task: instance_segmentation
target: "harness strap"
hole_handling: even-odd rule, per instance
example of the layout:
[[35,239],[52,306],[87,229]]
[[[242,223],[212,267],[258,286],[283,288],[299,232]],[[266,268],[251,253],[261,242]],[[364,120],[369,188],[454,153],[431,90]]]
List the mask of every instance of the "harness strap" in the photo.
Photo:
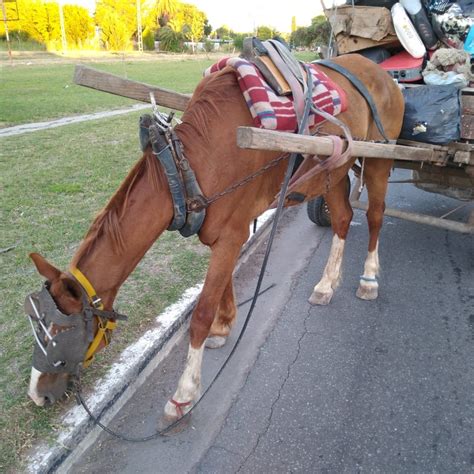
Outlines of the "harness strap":
[[173,399],[170,399],[170,401],[175,407],[179,418],[182,418],[184,415],[183,407],[185,407],[191,405],[191,401],[185,402],[178,402]]
[[[88,367],[93,360],[95,354],[101,342],[104,341],[104,345],[107,346],[110,342],[109,334],[116,328],[117,324],[115,320],[126,320],[127,316],[111,311],[104,310],[104,306],[100,298],[97,294],[92,284],[82,272],[76,267],[71,267],[69,271],[82,287],[93,306],[92,315],[96,316],[98,320],[98,329],[89,346],[84,357],[83,366]],[[91,320],[86,322],[86,324],[91,324]]]
[[307,92],[302,70],[300,64],[290,55],[283,56],[284,47],[277,41],[270,41],[264,42],[270,57],[278,69],[290,86],[293,98],[295,112],[299,123],[301,122],[305,105],[305,96]]
[[95,308],[98,309],[103,310],[104,306],[101,300],[97,295],[95,290],[92,285],[82,272],[76,267],[71,267],[69,271],[72,275],[80,284],[86,292],[89,299]]
[[337,72],[347,78],[365,99],[370,109],[375,123],[380,133],[388,144],[389,140],[386,136],[384,129],[378,113],[377,108],[370,93],[364,84],[347,69],[329,60],[320,60],[313,63],[324,66]]
[[160,131],[158,124],[155,122],[149,126],[149,132],[150,140],[152,145],[153,153],[162,165],[167,179],[173,203],[173,219],[167,230],[178,230],[182,228],[186,221],[186,215],[185,194],[183,185],[174,159],[171,150],[171,146],[166,140],[165,136]]
[[106,347],[110,342],[107,331],[111,331],[115,329],[117,325],[116,321],[107,320],[105,326],[99,317],[98,326],[98,330],[95,336],[88,349],[84,358],[83,367],[86,368],[90,365],[93,360],[95,354],[102,340],[106,341],[104,342]]

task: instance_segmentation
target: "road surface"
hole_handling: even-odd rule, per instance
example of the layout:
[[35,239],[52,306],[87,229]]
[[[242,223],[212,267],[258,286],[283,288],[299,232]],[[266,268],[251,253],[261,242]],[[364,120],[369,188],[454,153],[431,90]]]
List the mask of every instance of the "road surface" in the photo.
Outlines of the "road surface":
[[[308,220],[303,206],[284,215],[263,286],[277,284],[260,298],[244,340],[226,370],[192,416],[189,427],[180,433],[141,444],[122,443],[103,433],[87,451],[73,455],[59,472],[88,473],[268,473],[419,472],[464,473],[474,472],[474,355],[474,237],[386,217],[380,246],[381,270],[379,300],[370,303],[354,297],[366,252],[367,232],[364,213],[356,210],[346,249],[343,280],[329,307],[309,306],[307,299],[323,271],[332,235],[330,229],[318,228]],[[153,433],[165,402],[172,393],[182,369],[188,343],[184,339],[116,417],[110,426],[131,436]],[[392,185],[387,203],[394,207],[441,216],[456,201],[416,190],[411,186]],[[236,285],[239,302],[252,295],[263,250],[259,250],[237,275]],[[231,347],[205,352],[203,380],[205,387]],[[239,322],[243,321],[249,304],[240,307]],[[406,176],[406,172],[398,172],[398,178]]]

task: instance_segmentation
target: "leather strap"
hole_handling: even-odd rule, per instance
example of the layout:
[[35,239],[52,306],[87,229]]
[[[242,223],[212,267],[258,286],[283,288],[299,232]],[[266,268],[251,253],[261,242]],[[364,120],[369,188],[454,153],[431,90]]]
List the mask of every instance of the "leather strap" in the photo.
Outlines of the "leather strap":
[[[282,58],[280,50],[284,49],[279,47],[279,43],[276,41],[267,41],[263,43],[266,47],[269,55],[273,62],[277,67],[290,86],[293,98],[295,111],[298,119],[298,123],[301,123],[302,118],[305,105],[306,88],[302,70],[298,62],[291,67],[288,63],[288,58]],[[302,133],[306,134],[306,131]]]
[[374,121],[380,133],[386,142],[388,143],[389,139],[386,137],[385,132],[378,113],[376,106],[370,93],[363,83],[348,70],[340,65],[333,62],[329,60],[320,60],[315,62],[315,64],[321,65],[337,72],[347,78],[365,99],[368,105],[371,110]]
[[103,310],[104,306],[101,300],[97,295],[95,290],[92,285],[82,272],[76,267],[70,266],[70,272],[83,288],[87,294],[91,303],[96,309]]

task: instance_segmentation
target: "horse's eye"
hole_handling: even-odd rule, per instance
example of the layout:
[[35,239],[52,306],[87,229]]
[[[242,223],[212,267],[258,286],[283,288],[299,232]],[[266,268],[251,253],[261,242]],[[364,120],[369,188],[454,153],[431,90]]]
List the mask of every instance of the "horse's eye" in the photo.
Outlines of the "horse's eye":
[[81,296],[80,291],[77,287],[77,286],[72,283],[68,282],[65,282],[65,288],[74,298],[79,299],[80,299]]

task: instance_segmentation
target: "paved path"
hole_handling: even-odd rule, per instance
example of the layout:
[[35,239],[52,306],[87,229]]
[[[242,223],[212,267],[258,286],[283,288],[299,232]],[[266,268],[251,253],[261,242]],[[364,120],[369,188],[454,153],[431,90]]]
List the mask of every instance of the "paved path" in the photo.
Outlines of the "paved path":
[[[306,217],[304,207],[285,215],[266,276],[266,284],[276,283],[276,287],[261,297],[241,347],[212,391],[193,415],[190,428],[176,435],[141,444],[122,443],[102,433],[87,451],[72,458],[61,472],[142,473],[254,473],[301,472],[305,473],[384,472],[418,473],[422,472],[467,473],[474,470],[474,358],[474,236],[462,235],[387,217],[381,245],[382,278],[379,300],[370,303],[356,299],[355,293],[365,254],[367,233],[364,214],[357,210],[346,251],[344,280],[329,307],[311,307],[306,301],[323,268],[331,239],[331,231],[315,227]],[[175,387],[185,356],[186,344],[184,340],[115,418],[111,427],[136,435],[153,432],[165,401]],[[388,204],[423,212],[443,214],[454,201],[418,191],[413,186],[393,186]],[[237,295],[241,302],[252,293],[262,251],[237,275]],[[205,353],[204,386],[220,365],[229,347]],[[243,320],[248,305],[241,308],[238,320]]]
[[105,111],[62,118],[44,122],[38,122],[18,125],[16,126],[0,129],[0,137],[7,137],[32,132],[44,130],[72,124],[87,121],[100,119],[108,117],[126,114],[137,111],[151,108],[151,104],[136,104],[130,107],[122,109]]

